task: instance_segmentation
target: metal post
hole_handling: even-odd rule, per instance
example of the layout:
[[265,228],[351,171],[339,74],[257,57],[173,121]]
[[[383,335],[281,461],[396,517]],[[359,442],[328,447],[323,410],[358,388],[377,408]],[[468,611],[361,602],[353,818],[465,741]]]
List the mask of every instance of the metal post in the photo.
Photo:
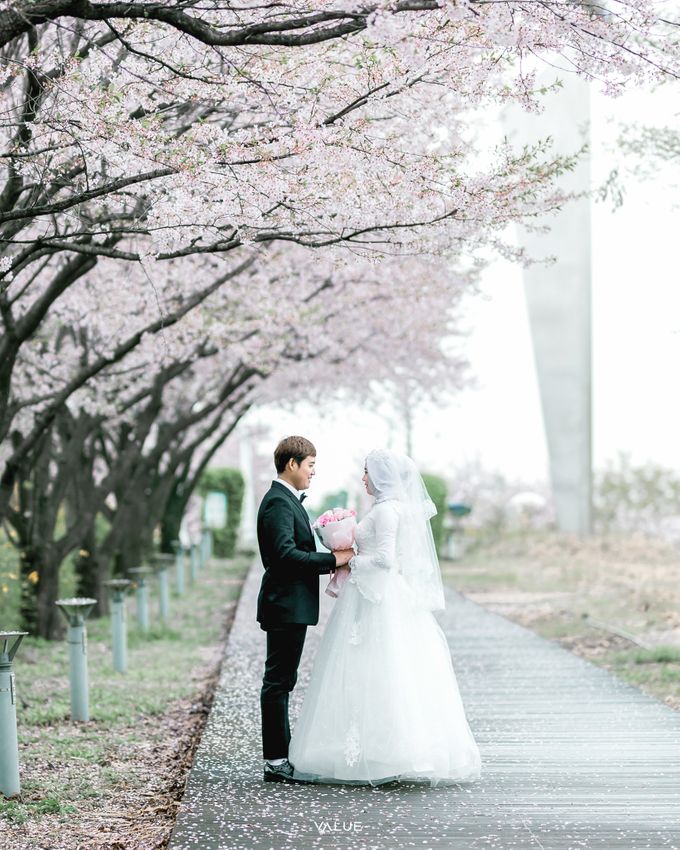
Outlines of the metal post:
[[160,605],[160,618],[162,622],[167,623],[169,616],[169,584],[167,570],[167,568],[164,564],[159,567],[159,583]]
[[16,714],[16,692],[12,662],[20,643],[27,632],[11,631],[1,631],[0,636],[0,793],[8,797],[20,794],[20,787]]
[[71,720],[89,721],[89,704],[87,658],[87,634],[85,622],[92,608],[96,603],[96,599],[88,598],[70,598],[72,599],[59,600],[55,603],[63,613],[68,623],[67,641],[69,646],[70,665],[69,670],[71,714]]
[[210,532],[208,528],[204,528],[202,532],[201,545],[201,551],[202,565],[206,566],[210,558]]
[[69,645],[70,671],[71,716],[73,720],[89,721],[89,703],[87,665],[87,642],[86,630],[84,622],[79,622],[68,627],[67,641]]
[[155,568],[158,574],[159,584],[159,592],[160,618],[163,623],[167,623],[170,615],[170,600],[169,585],[168,568],[175,560],[173,555],[161,553],[153,556]]
[[113,599],[111,605],[112,635],[113,667],[117,671],[123,673],[127,671],[127,618],[125,601],[126,593],[132,582],[127,579],[113,579],[103,583],[113,591]]
[[184,556],[183,548],[179,540],[172,542],[172,546],[175,553],[176,581],[176,589],[178,596],[182,596],[185,592],[185,579]]
[[190,577],[192,584],[196,581],[198,573],[198,548],[195,543],[192,542],[190,549]]
[[137,567],[127,570],[133,576],[136,586],[136,598],[137,620],[141,630],[146,634],[149,630],[149,615],[148,592],[148,586],[146,583],[146,578],[152,571],[147,567]]

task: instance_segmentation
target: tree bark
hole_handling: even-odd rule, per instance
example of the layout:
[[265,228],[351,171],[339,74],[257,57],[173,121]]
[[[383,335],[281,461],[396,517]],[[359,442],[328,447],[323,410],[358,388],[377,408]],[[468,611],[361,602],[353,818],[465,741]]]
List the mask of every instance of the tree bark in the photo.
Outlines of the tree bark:
[[97,603],[92,612],[93,617],[107,616],[109,612],[108,595],[103,583],[109,576],[110,564],[100,557],[96,541],[95,526],[93,523],[84,536],[80,554],[75,564],[75,570],[77,578],[77,596],[96,598]]
[[[0,13],[0,46],[7,44],[38,25],[66,17],[92,21],[114,19],[155,20],[187,34],[203,44],[215,46],[272,45],[298,47],[346,37],[366,28],[369,16],[382,4],[375,2],[365,2],[353,10],[340,8],[309,12],[292,12],[288,18],[272,17],[270,21],[259,21],[223,29],[186,13],[178,4],[121,2],[95,3],[82,0],[35,0],[18,4]],[[440,5],[439,0],[395,0],[391,8],[396,12],[436,10]]]
[[32,635],[49,640],[55,640],[63,634],[60,621],[61,617],[55,603],[59,596],[59,561],[52,547],[29,546],[21,552],[21,602],[20,611],[21,627]]

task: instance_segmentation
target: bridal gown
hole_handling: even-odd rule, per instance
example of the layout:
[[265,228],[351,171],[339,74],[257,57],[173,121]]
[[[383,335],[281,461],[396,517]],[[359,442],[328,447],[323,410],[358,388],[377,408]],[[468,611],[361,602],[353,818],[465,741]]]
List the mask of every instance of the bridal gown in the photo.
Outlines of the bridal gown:
[[400,507],[396,499],[377,502],[355,529],[358,551],[348,580],[344,583],[327,623],[314,663],[307,691],[290,741],[289,758],[298,777],[321,781],[378,784],[396,779],[428,781],[433,784],[473,781],[480,775],[480,755],[465,715],[446,639],[432,612],[416,606],[407,580],[395,569],[396,537]]

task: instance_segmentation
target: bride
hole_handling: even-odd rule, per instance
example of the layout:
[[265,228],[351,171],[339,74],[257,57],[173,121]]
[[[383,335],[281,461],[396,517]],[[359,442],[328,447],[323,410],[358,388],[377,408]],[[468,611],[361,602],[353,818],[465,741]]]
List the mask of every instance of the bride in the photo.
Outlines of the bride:
[[395,780],[425,780],[433,784],[472,781],[480,776],[480,754],[466,719],[446,639],[432,612],[444,608],[443,588],[429,518],[437,513],[412,459],[381,448],[367,455],[363,480],[368,493],[376,498],[372,507],[356,528],[357,553],[350,562],[351,571],[337,598],[318,649],[303,705],[291,738],[289,759],[295,767],[294,779],[374,785]]

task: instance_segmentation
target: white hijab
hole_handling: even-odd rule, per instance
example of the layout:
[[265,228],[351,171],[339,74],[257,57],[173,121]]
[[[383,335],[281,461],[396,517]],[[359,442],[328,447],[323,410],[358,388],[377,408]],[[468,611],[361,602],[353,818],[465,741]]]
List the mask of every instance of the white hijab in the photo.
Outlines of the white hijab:
[[437,511],[413,460],[408,456],[385,449],[375,449],[366,457],[366,466],[370,487],[377,503],[391,499],[398,500],[400,517],[396,543],[397,559],[397,568],[410,585],[417,603],[430,610],[443,610],[445,606],[441,574],[432,532],[429,520]]

